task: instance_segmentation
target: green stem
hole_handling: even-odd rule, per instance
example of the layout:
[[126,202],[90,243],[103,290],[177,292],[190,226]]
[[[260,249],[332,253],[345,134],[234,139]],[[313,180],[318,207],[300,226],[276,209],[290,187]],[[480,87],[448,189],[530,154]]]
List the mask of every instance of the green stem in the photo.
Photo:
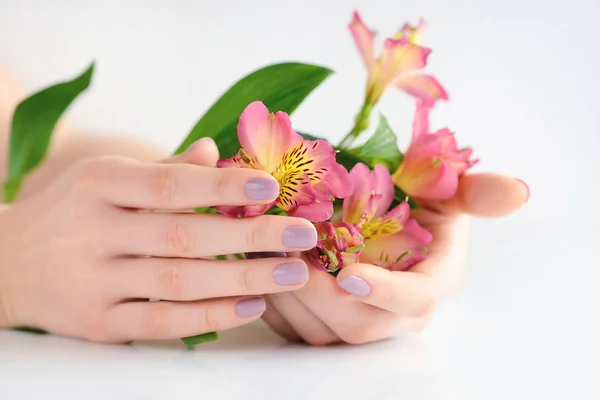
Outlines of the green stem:
[[355,123],[353,127],[349,133],[345,136],[338,147],[341,149],[349,149],[362,132],[369,128],[370,121],[370,117],[373,107],[374,106],[365,100],[359,112],[355,118]]

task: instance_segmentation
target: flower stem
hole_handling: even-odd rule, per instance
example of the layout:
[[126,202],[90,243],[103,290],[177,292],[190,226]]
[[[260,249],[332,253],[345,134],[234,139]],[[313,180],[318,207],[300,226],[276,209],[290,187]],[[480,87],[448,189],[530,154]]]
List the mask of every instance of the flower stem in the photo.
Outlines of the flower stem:
[[370,117],[373,107],[373,105],[365,100],[359,112],[355,118],[355,124],[351,130],[344,138],[340,143],[339,148],[344,149],[349,149],[349,148],[359,136],[362,132],[369,128],[370,121]]

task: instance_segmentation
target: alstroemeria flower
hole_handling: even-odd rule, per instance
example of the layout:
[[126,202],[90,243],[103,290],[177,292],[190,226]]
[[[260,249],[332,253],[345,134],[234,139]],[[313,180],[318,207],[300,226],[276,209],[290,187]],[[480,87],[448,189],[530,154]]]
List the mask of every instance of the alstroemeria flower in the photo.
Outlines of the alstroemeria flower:
[[417,100],[417,108],[413,128],[413,134],[411,142],[404,156],[402,163],[393,176],[393,182],[409,196],[432,199],[445,199],[453,197],[457,191],[459,177],[468,169],[476,164],[479,160],[471,160],[472,152],[471,148],[458,149],[457,143],[454,134],[447,128],[441,129],[433,133],[429,133],[429,113],[433,104],[432,102]]
[[359,230],[353,225],[342,222],[322,222],[314,224],[318,235],[318,242],[317,246],[307,253],[308,257],[317,268],[323,270],[332,272],[349,264],[357,263],[360,257],[361,252],[364,247],[363,242],[363,238]]
[[404,91],[415,97],[428,100],[448,99],[447,93],[435,77],[420,72],[426,65],[431,49],[420,46],[420,35],[424,25],[422,20],[417,28],[407,24],[402,27],[395,36],[385,40],[382,52],[379,58],[375,58],[374,45],[375,33],[365,25],[358,13],[354,11],[353,20],[348,25],[368,71],[367,97],[366,102],[371,105],[375,104],[386,89],[391,85],[395,85]]
[[407,202],[403,202],[388,212],[394,197],[394,186],[389,171],[381,165],[377,165],[373,172],[364,164],[358,164],[349,172],[355,184],[354,193],[343,203],[343,221],[355,225],[361,229],[365,246],[360,255],[360,261],[380,266],[392,270],[404,270],[425,259],[427,247],[432,239],[431,234],[419,225],[416,220],[410,218],[410,208]]
[[238,138],[242,148],[235,157],[218,160],[217,167],[252,168],[268,172],[278,181],[280,188],[279,197],[272,203],[260,206],[234,207],[215,207],[223,214],[238,217],[249,217],[262,214],[275,205],[293,216],[302,217],[314,222],[324,221],[330,218],[333,212],[333,199],[349,197],[353,190],[353,184],[346,169],[335,161],[336,153],[330,144],[323,140],[308,141],[304,139],[292,129],[291,122],[288,115],[281,111],[272,114],[263,103],[258,101],[249,104],[241,115],[238,126]]

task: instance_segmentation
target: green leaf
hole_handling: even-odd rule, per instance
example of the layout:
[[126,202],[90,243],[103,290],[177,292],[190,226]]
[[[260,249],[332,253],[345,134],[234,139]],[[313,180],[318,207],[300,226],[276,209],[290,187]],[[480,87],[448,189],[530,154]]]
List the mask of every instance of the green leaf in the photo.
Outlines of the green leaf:
[[[373,168],[375,164],[371,164],[372,160],[353,154],[347,150],[335,149],[337,150],[336,161],[345,167],[349,172],[357,163],[361,162]],[[399,203],[408,199],[411,209],[417,209],[418,205],[400,189],[396,187],[394,201],[392,206],[398,205]],[[326,140],[310,134],[302,132],[297,132],[307,140],[315,140],[319,139]],[[392,174],[395,170],[391,170]]]
[[184,338],[181,339],[186,346],[188,350],[192,349],[197,345],[203,343],[215,341],[219,339],[219,335],[216,331],[203,334]]
[[206,113],[197,123],[177,150],[176,154],[183,152],[194,142],[202,137],[210,137],[214,139],[220,151],[221,157],[231,157],[240,149],[236,129],[240,115],[248,104],[254,101],[261,101],[272,111],[282,111],[291,114],[313,90],[321,84],[332,72],[331,70],[320,66],[298,63],[283,63],[269,66],[256,71],[243,78],[231,87]]
[[44,89],[28,97],[17,106],[13,115],[11,132],[8,174],[7,180],[4,184],[4,201],[8,203],[13,201],[19,191],[23,178],[42,161],[45,155],[54,129],[61,116],[78,95],[87,89],[91,81],[94,69],[93,62],[82,74],[70,81],[62,82]]
[[379,164],[385,165],[391,171],[395,171],[401,163],[403,156],[397,145],[397,137],[390,127],[385,117],[380,115],[379,123],[374,133],[361,148],[358,154],[359,157],[369,161],[369,165],[373,166]]

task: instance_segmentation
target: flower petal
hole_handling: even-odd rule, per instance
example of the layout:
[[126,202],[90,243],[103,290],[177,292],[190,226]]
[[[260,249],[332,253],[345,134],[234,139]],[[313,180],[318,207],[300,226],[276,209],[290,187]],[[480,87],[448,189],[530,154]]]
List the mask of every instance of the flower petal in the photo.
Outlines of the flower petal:
[[333,201],[329,200],[322,200],[320,201],[311,203],[306,205],[302,205],[295,208],[288,212],[288,215],[296,217],[304,218],[312,222],[320,222],[327,221],[333,214]]
[[425,258],[426,247],[431,243],[432,235],[425,229],[420,226],[414,219],[409,219],[404,225],[403,229],[398,234],[372,239],[365,239],[365,247],[361,254],[361,262],[366,262],[387,268],[396,269],[404,269]]
[[373,192],[381,196],[378,200],[376,207],[375,217],[379,217],[385,214],[388,210],[393,201],[395,193],[394,185],[389,170],[382,165],[379,164],[375,166],[373,171],[374,179],[374,183]]
[[248,163],[242,159],[241,152],[238,152],[235,156],[225,159],[219,159],[217,162],[217,168],[244,168],[255,169],[252,161]]
[[278,180],[280,187],[280,193],[278,199],[277,206],[291,215],[298,207],[313,204],[317,200],[318,194],[312,186],[310,180],[306,174],[297,173],[299,174],[289,174],[282,180]]
[[375,66],[374,43],[375,32],[369,29],[362,20],[358,12],[354,12],[353,19],[349,24],[349,28],[369,73],[371,74]]
[[275,201],[265,205],[247,206],[242,207],[224,206],[215,206],[214,208],[222,214],[231,217],[237,218],[252,217],[264,214],[268,210],[275,205]]
[[394,176],[395,183],[404,191],[411,196],[429,199],[447,199],[454,196],[458,187],[458,173],[448,162],[441,162],[438,166],[430,168],[418,175],[409,176],[407,173],[400,173]]
[[345,199],[343,203],[343,221],[353,224],[355,224],[359,222],[363,213],[368,200],[372,193],[373,189],[371,172],[368,166],[362,163],[357,163],[352,169],[349,174],[353,181],[354,190],[351,196]]
[[420,19],[418,26],[413,26],[407,23],[399,30],[393,38],[396,39],[407,38],[410,42],[414,44],[419,45],[421,41],[421,35],[425,27],[425,23],[423,19]]
[[314,186],[318,192],[333,196],[336,198],[344,199],[352,195],[354,190],[354,182],[346,168],[340,164],[335,163],[330,166],[327,176]]
[[420,137],[429,133],[429,114],[434,103],[431,101],[425,99],[417,98],[416,102],[416,106],[415,115],[413,123],[413,131],[411,141],[411,145],[419,139]]
[[400,89],[417,98],[429,101],[444,100],[448,100],[449,98],[447,93],[437,79],[430,75],[420,74],[401,75],[396,84]]
[[261,101],[256,101],[248,105],[242,114],[237,127],[238,133],[238,138],[242,147],[250,158],[256,158],[257,162],[261,169],[272,174],[284,153],[297,142],[302,141],[302,137],[292,129],[291,122],[288,115],[282,111],[272,114]]
[[383,52],[380,61],[379,79],[381,84],[384,88],[393,83],[404,74],[424,68],[427,62],[427,56],[431,53],[431,49],[412,44],[407,38],[400,39],[386,39]]

